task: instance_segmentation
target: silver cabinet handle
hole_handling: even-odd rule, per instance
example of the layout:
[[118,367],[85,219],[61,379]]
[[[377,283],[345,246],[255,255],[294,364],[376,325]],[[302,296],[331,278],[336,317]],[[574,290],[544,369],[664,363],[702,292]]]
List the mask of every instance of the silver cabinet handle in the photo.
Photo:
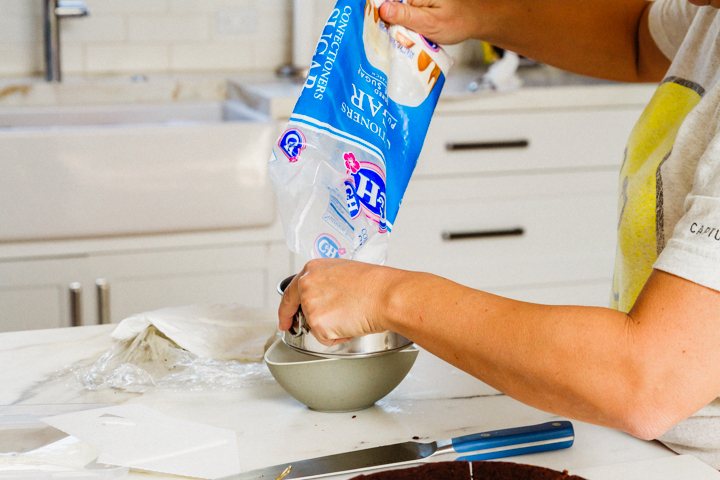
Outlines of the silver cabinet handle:
[[97,318],[98,324],[107,324],[111,323],[110,314],[110,297],[109,284],[105,279],[101,278],[96,280],[97,306]]
[[69,283],[70,316],[71,326],[83,326],[82,303],[82,288],[81,284],[77,282]]
[[446,231],[442,232],[442,239],[448,241],[484,238],[521,236],[525,233],[525,229],[521,227],[493,230],[466,231],[456,232]]
[[505,140],[470,142],[450,142],[446,144],[446,150],[449,151],[486,150],[501,149],[516,149],[528,147],[530,142],[526,139],[517,139],[515,140]]

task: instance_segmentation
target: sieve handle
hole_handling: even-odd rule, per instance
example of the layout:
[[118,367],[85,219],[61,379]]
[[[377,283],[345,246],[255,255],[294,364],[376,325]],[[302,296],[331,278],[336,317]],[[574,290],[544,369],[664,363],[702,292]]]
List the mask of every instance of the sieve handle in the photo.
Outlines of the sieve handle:
[[[307,323],[303,314],[301,307],[300,306],[293,318],[293,323],[288,331],[293,337],[298,337],[310,332],[311,328]],[[291,275],[279,283],[277,287],[278,292],[282,297],[286,288],[288,287],[295,275]]]
[[307,323],[305,319],[304,315],[301,309],[298,309],[298,311],[293,318],[293,323],[288,331],[294,337],[298,337],[310,332],[311,328]]

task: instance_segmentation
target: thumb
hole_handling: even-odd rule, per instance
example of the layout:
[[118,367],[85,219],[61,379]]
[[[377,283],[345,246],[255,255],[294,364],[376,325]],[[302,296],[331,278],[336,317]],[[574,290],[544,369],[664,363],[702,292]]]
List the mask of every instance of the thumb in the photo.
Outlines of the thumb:
[[387,1],[380,6],[380,16],[384,21],[389,23],[403,26],[418,33],[422,34],[429,24],[428,13],[419,7],[415,7],[402,3],[391,1]]

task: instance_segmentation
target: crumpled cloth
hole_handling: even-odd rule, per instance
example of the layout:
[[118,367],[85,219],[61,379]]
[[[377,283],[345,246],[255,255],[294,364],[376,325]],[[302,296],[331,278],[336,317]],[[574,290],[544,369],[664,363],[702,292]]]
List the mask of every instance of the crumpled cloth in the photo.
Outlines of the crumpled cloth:
[[152,325],[164,335],[182,348],[200,357],[218,360],[261,361],[268,343],[274,336],[277,329],[277,317],[275,313],[265,310],[246,307],[238,304],[218,304],[206,305],[199,304],[187,306],[164,308],[131,316],[123,320],[111,334],[112,338],[123,341],[132,340]]
[[235,389],[271,380],[272,376],[262,361],[265,351],[277,336],[277,318],[275,313],[234,304],[214,304],[166,308],[134,315],[123,320],[110,335],[117,340],[111,349],[90,365],[71,365],[65,369],[74,375],[87,390],[111,388],[134,393],[141,393],[156,387],[186,390]]

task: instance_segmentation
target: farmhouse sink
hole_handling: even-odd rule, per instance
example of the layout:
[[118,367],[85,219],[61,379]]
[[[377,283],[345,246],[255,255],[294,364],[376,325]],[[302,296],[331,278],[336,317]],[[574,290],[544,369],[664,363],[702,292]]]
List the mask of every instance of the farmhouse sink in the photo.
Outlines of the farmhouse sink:
[[275,215],[273,191],[266,173],[266,165],[276,133],[274,122],[233,100],[211,100],[207,101],[122,104],[116,105],[67,105],[0,107],[0,242],[212,230],[262,226],[273,222]]

